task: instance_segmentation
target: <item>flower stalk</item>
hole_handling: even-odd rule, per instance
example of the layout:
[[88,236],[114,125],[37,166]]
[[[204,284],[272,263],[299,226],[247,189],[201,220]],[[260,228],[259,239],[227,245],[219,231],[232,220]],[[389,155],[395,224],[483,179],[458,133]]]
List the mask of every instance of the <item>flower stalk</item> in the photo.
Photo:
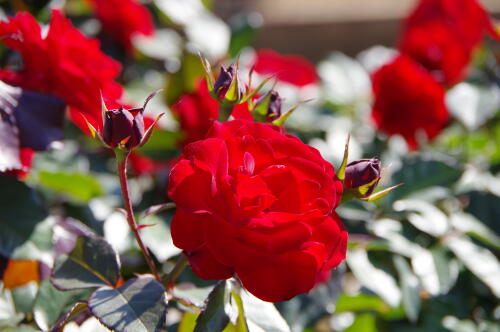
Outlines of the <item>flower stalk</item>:
[[151,272],[158,281],[161,282],[161,278],[155,263],[149,251],[144,244],[139,231],[139,228],[136,221],[129,193],[127,174],[126,170],[128,157],[130,152],[128,151],[122,151],[118,149],[115,149],[115,154],[117,162],[117,168],[126,214],[127,223],[132,231],[137,242],[142,252]]

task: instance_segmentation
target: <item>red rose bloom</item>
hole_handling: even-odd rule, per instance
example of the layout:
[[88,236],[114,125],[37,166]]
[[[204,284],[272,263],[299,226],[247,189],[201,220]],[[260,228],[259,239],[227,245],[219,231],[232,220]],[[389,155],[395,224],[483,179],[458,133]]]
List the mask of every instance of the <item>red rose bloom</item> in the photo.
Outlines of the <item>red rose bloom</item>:
[[347,235],[338,216],[334,211],[341,198],[342,184],[336,177],[333,167],[321,157],[318,151],[290,135],[285,135],[280,127],[243,120],[236,120],[222,123],[215,122],[206,139],[189,144],[184,148],[183,155],[170,174],[168,195],[177,205],[177,210],[172,222],[172,235],[175,245],[184,250],[194,271],[200,278],[213,280],[231,278],[235,273],[249,292],[264,300],[275,302],[289,299],[298,294],[307,292],[333,268],[345,258]]
[[500,35],[496,32],[487,13],[476,0],[421,0],[418,6],[407,19],[400,43],[400,50],[414,59],[432,72],[436,79],[441,83],[450,85],[456,83],[464,78],[466,70],[475,49],[487,33],[498,39]]
[[373,92],[375,97],[372,116],[378,128],[389,135],[399,134],[405,138],[410,148],[414,149],[418,147],[417,138],[418,131],[424,131],[428,139],[432,139],[439,134],[448,121],[448,112],[444,102],[445,93],[444,88],[436,82],[426,70],[407,56],[399,56],[392,62],[379,69],[372,77]]
[[[178,101],[171,108],[174,114],[177,116],[185,136],[183,140],[184,145],[204,138],[207,132],[219,115],[219,104],[210,94],[205,80],[200,80],[197,86],[197,90],[193,93],[188,93],[181,96]],[[247,103],[234,106],[232,117],[236,118],[252,119]]]
[[152,35],[154,31],[154,26],[153,21],[148,9],[135,0],[88,0],[95,8],[96,15],[101,23],[104,32],[115,39],[128,50],[132,50],[132,38],[134,34]]
[[263,50],[256,50],[256,57],[254,67],[255,72],[264,75],[274,75],[279,80],[300,87],[318,83],[318,77],[315,66],[302,56],[294,55],[282,55],[272,50],[263,49]]
[[[103,53],[97,40],[87,38],[77,29],[58,11],[54,10],[47,35],[43,38],[39,24],[31,14],[22,12],[11,18],[6,22],[0,22],[0,35],[4,44],[8,47],[19,52],[23,60],[23,67],[20,71],[4,70],[0,72],[0,79],[4,80],[13,85],[36,91],[50,94],[60,97],[71,107],[73,117],[80,113],[84,114],[91,123],[97,126],[100,122],[101,116],[101,91],[106,99],[113,101],[121,97],[122,87],[114,81],[121,69],[120,64]],[[79,123],[83,129],[87,127],[79,118]]]

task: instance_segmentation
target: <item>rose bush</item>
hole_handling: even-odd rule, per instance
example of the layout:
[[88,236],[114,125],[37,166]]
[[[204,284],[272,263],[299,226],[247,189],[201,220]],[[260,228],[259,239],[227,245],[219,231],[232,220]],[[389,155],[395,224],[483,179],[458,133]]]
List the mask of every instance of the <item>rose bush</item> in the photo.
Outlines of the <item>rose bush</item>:
[[281,128],[271,125],[242,120],[220,123],[216,121],[205,139],[185,146],[181,160],[174,167],[170,175],[168,195],[178,206],[172,222],[172,235],[175,245],[184,250],[195,273],[203,279],[227,279],[236,274],[249,292],[264,300],[275,302],[289,299],[298,294],[307,292],[333,268],[345,258],[347,239],[347,234],[338,216],[334,211],[341,198],[342,184],[336,177],[333,166],[324,160],[317,150],[303,143],[295,137],[285,134]]

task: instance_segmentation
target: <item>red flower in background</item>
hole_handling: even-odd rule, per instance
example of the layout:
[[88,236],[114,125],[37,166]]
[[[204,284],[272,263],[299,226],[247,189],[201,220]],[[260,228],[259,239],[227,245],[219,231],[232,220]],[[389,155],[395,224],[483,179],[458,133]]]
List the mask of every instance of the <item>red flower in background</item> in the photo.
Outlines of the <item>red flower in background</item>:
[[[174,114],[177,116],[185,136],[183,140],[183,144],[187,144],[204,138],[207,132],[219,115],[219,104],[210,94],[205,80],[200,80],[197,86],[197,90],[193,93],[187,93],[181,96],[178,101],[171,108]],[[235,118],[252,119],[247,103],[235,105],[232,116]]]
[[140,34],[148,36],[154,34],[154,25],[151,14],[146,7],[134,0],[86,0],[94,6],[96,15],[101,23],[104,32],[115,39],[128,50],[132,50],[132,37],[136,34]]
[[373,89],[375,100],[372,112],[372,116],[378,128],[389,135],[399,134],[404,137],[410,147],[414,149],[418,147],[417,136],[419,131],[423,131],[429,140],[438,135],[447,123],[448,119],[448,112],[444,102],[445,91],[422,66],[403,54],[378,70],[372,77]]
[[286,135],[280,127],[244,120],[236,120],[222,123],[215,122],[205,139],[187,145],[180,160],[174,167],[170,175],[168,195],[178,206],[172,222],[172,235],[175,245],[184,250],[195,273],[201,278],[211,280],[231,278],[235,273],[249,292],[264,300],[275,302],[289,299],[298,294],[307,292],[333,268],[345,259],[347,239],[347,234],[334,210],[341,200],[342,184],[337,178],[333,167],[321,157],[318,151],[290,135]]
[[466,74],[466,70],[474,51],[487,33],[499,40],[500,36],[496,31],[487,13],[476,0],[421,0],[416,8],[407,19],[402,37],[400,41],[400,50],[411,57],[433,73],[434,77],[442,84],[452,85],[463,79]]
[[284,82],[300,87],[318,83],[318,77],[315,66],[302,56],[294,55],[283,55],[271,50],[264,49],[256,51],[256,57],[254,65],[254,72],[264,75],[275,75],[278,80]]
[[87,38],[64,17],[61,12],[54,10],[47,35],[43,39],[40,25],[30,13],[19,13],[5,22],[0,22],[0,35],[4,44],[8,47],[20,53],[23,60],[23,68],[17,72],[7,68],[0,72],[0,78],[13,85],[36,91],[50,94],[60,97],[71,107],[72,117],[81,128],[87,128],[78,113],[82,113],[96,127],[101,121],[101,90],[105,99],[112,103],[121,97],[123,88],[113,80],[119,75],[121,68],[120,64],[103,53],[97,40]]

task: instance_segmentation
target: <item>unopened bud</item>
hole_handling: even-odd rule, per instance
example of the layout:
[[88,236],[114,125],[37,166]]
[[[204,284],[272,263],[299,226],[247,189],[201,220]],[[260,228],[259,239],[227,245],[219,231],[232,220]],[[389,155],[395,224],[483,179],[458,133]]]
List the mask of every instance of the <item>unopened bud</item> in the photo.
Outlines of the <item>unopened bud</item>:
[[127,110],[123,108],[106,111],[105,115],[103,133],[102,137],[104,142],[112,148],[123,147],[128,150],[137,147],[141,142],[145,132],[143,114],[144,109],[137,109]]
[[245,92],[244,88],[239,79],[237,68],[235,65],[232,65],[228,67],[221,66],[221,71],[219,76],[215,82],[213,88],[213,93],[219,101],[223,102],[224,101],[232,103],[238,103],[242,98]]
[[361,198],[365,198],[371,195],[376,187],[380,179],[380,161],[375,158],[371,159],[363,159],[349,163],[345,169],[344,190],[350,192],[356,197]]
[[281,117],[282,100],[277,91],[273,90],[260,98],[257,102],[255,108],[255,116],[262,119],[267,122],[272,122]]

